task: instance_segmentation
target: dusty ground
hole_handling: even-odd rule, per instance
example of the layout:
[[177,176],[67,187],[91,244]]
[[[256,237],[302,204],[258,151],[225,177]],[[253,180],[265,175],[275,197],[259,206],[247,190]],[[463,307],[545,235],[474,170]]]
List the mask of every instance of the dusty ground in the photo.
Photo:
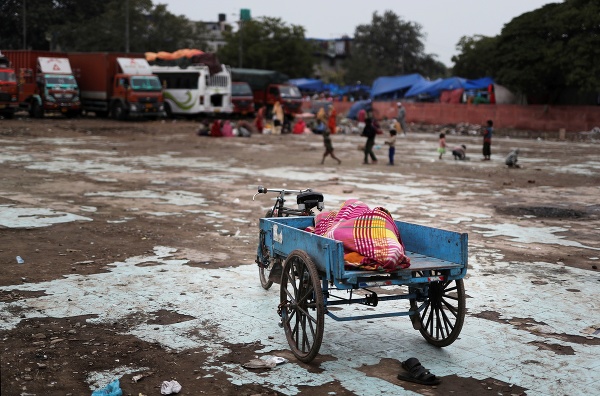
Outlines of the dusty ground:
[[[414,132],[398,139],[395,167],[388,166],[382,136],[377,137],[379,164],[364,166],[357,146],[364,142],[360,136],[335,135],[334,150],[343,163],[338,166],[329,157],[321,167],[322,139],[315,135],[253,136],[249,138],[218,139],[195,136],[196,125],[193,121],[117,122],[93,118],[32,120],[27,118],[0,121],[0,221],[0,301],[3,325],[0,332],[2,395],[85,395],[104,382],[89,377],[91,373],[107,371],[121,365],[146,368],[120,376],[124,395],[158,395],[162,380],[177,379],[184,387],[180,394],[276,395],[285,393],[263,383],[235,384],[224,371],[208,371],[203,363],[241,365],[259,354],[263,341],[230,345],[229,352],[216,358],[206,348],[175,350],[130,332],[142,324],[151,328],[204,318],[179,312],[170,303],[147,312],[131,309],[130,314],[114,322],[98,320],[98,313],[55,316],[48,310],[31,308],[27,302],[53,293],[43,290],[32,291],[30,286],[77,277],[90,279],[94,274],[109,274],[122,260],[150,254],[160,245],[177,249],[174,257],[197,269],[215,269],[254,265],[257,219],[265,213],[270,201],[266,196],[252,202],[256,186],[318,189],[325,194],[329,209],[336,207],[346,198],[360,198],[370,204],[388,207],[396,219],[469,233],[470,255],[484,251],[501,252],[503,262],[549,263],[532,285],[549,283],[548,278],[570,267],[588,271],[590,277],[598,278],[600,194],[600,180],[597,144],[517,139],[504,136],[494,139],[492,161],[480,162],[481,137],[448,135],[448,145],[466,144],[471,161],[455,162],[449,153],[437,160],[437,132]],[[526,394],[533,390],[490,377],[476,379],[463,373],[444,376],[442,385],[432,389],[396,380],[400,360],[381,356],[381,362],[361,369],[367,376],[380,378],[404,389],[423,394]],[[356,394],[334,380],[324,385],[299,387],[301,395]],[[323,363],[335,358],[323,353],[311,365],[299,364],[283,346],[277,353],[312,373],[321,374]],[[522,169],[507,169],[502,159],[513,147],[520,147]],[[499,324],[508,320],[497,311],[470,314]],[[570,334],[562,338],[584,345],[598,345],[598,337],[579,338]],[[220,337],[207,323],[197,338]],[[257,276],[243,280],[250,287],[260,289]],[[555,353],[569,354],[572,348],[553,345]],[[70,221],[52,222],[66,214],[81,216]],[[481,270],[491,276],[498,273],[493,263]],[[15,212],[10,211],[46,208],[54,212]],[[194,298],[196,284],[180,298]],[[115,289],[128,283],[127,279],[115,278]],[[524,312],[520,319],[534,321],[532,312]],[[149,268],[158,264],[151,260],[136,265]],[[164,288],[169,289],[169,272],[164,272]],[[213,296],[231,291],[211,288]],[[105,296],[97,295],[98,304],[112,292],[108,287]],[[132,382],[133,375],[145,374],[139,382]],[[15,256],[22,256],[24,264],[17,264]],[[77,303],[66,296],[63,304]],[[37,226],[44,217],[50,224]],[[464,282],[469,295],[469,278]]]

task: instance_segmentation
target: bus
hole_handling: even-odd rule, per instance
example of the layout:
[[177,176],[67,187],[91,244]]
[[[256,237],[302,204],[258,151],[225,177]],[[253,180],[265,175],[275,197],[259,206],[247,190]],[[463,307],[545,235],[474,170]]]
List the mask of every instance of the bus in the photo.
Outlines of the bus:
[[151,69],[161,82],[163,90],[165,111],[168,117],[183,116],[213,116],[219,114],[229,115],[233,112],[231,75],[228,68],[223,64],[221,71],[211,75],[207,66],[203,65],[191,65],[184,68],[177,66],[162,66],[152,65]]

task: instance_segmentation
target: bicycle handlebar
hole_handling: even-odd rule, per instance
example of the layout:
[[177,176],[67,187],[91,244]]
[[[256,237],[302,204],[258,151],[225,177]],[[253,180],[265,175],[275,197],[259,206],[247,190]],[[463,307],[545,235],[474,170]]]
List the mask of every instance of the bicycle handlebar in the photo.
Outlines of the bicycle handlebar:
[[255,200],[255,197],[259,194],[266,194],[270,192],[275,192],[281,194],[299,194],[304,192],[313,191],[310,189],[298,190],[276,189],[268,189],[262,186],[258,186],[258,192],[253,196],[253,200]]

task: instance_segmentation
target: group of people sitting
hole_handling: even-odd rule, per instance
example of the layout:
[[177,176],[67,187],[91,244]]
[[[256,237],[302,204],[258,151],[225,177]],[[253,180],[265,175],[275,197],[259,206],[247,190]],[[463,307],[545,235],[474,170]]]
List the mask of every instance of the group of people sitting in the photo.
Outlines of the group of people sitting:
[[197,133],[200,136],[223,137],[232,137],[236,136],[245,137],[249,137],[252,135],[254,128],[249,122],[243,120],[233,123],[226,119],[224,120],[216,119],[212,121],[212,123],[207,120],[201,121]]

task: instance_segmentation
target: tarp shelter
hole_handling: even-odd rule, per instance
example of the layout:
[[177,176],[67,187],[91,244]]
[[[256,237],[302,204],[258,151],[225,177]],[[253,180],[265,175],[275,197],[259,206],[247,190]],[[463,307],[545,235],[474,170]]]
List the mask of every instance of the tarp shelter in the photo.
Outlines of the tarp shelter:
[[416,73],[402,76],[384,77],[378,77],[373,83],[371,91],[371,99],[398,99],[404,97],[406,92],[414,85],[426,79],[419,74]]
[[430,82],[425,81],[414,85],[410,90],[405,93],[406,97],[422,95],[427,95],[433,97],[439,97],[442,91],[453,91],[458,89],[471,90],[479,90],[486,89],[489,85],[494,83],[493,79],[489,77],[479,78],[481,79],[469,80],[458,77],[452,77],[444,79],[440,79]]
[[289,80],[289,84],[290,83],[297,86],[301,91],[318,92],[322,92],[328,89],[327,85],[322,81],[318,79],[298,78],[300,79],[293,79]]
[[[438,97],[442,91],[447,90],[452,90],[459,89],[463,88],[467,80],[463,78],[457,77],[452,77],[444,79],[438,80],[430,84],[425,85],[420,89],[415,89],[410,92],[410,96],[424,95],[428,95],[434,97]],[[409,96],[407,91],[406,96]]]
[[490,84],[494,84],[494,80],[490,77],[483,77],[483,78],[472,80],[467,80],[463,88],[466,90],[474,90],[487,89],[487,88]]
[[426,80],[425,79],[416,83],[406,92],[404,96],[406,97],[417,96],[422,93],[426,92],[429,88],[440,82],[443,79],[439,78],[437,79],[432,81]]
[[368,112],[372,110],[372,101],[370,100],[362,100],[354,103],[347,113],[346,117],[350,119],[357,119],[358,112],[362,109],[364,109]]

